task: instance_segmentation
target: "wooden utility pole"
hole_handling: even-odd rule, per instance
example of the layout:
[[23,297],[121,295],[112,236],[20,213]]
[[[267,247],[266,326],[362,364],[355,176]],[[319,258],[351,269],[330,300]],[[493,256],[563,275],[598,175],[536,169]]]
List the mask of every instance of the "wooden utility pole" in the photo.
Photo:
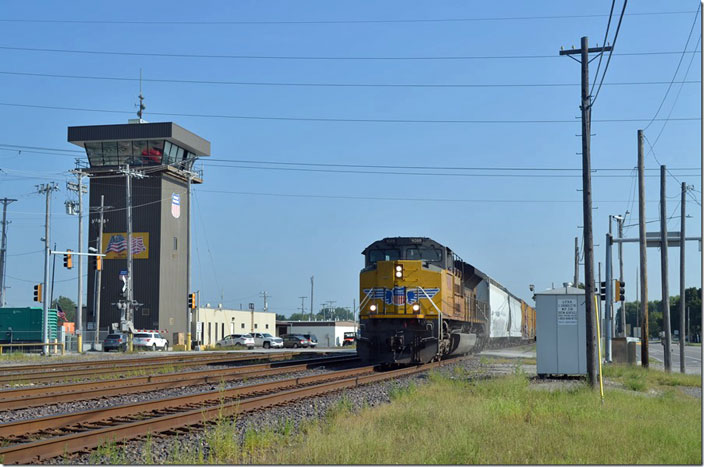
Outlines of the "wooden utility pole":
[[5,278],[7,247],[7,242],[6,229],[8,222],[6,217],[7,216],[7,205],[18,200],[15,199],[2,198],[0,201],[3,205],[2,224],[2,232],[0,242],[0,307],[4,307],[6,302],[5,287]]
[[595,305],[594,298],[594,266],[592,220],[591,172],[590,151],[591,117],[591,98],[589,88],[589,53],[601,53],[612,50],[611,46],[588,48],[588,37],[584,36],[581,40],[581,49],[561,50],[558,54],[570,56],[579,54],[581,67],[581,105],[582,161],[583,193],[583,207],[585,282],[585,300],[587,352],[586,356],[588,377],[592,388],[596,388],[598,384],[596,368],[597,364],[595,340],[596,338],[594,309]]
[[664,338],[663,342],[664,348],[664,368],[666,372],[671,372],[671,327],[670,318],[669,295],[668,262],[667,214],[666,211],[666,166],[661,164],[660,171],[660,239],[661,261],[661,283],[662,297],[661,301],[663,313],[663,326]]
[[680,301],[679,312],[680,316],[679,323],[680,363],[680,369],[681,373],[685,373],[685,347],[686,343],[685,322],[685,221],[686,211],[685,207],[687,187],[683,181],[681,196],[681,217],[680,240]]
[[575,237],[575,254],[574,275],[574,287],[578,287],[579,282],[579,250],[578,237]]
[[640,281],[641,285],[640,298],[641,334],[641,357],[642,365],[645,369],[649,367],[648,340],[649,333],[648,322],[648,302],[647,279],[646,227],[645,197],[644,162],[643,130],[638,130],[637,135],[638,159],[638,181],[639,203],[639,234],[640,256]]

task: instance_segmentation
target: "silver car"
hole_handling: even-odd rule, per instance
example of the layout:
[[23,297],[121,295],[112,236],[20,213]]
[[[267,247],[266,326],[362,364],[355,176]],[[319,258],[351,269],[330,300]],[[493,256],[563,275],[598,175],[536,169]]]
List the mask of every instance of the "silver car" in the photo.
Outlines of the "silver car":
[[249,334],[232,334],[220,340],[216,343],[216,347],[222,347],[239,345],[241,346],[245,346],[250,350],[254,348],[255,342],[253,337]]
[[283,339],[279,337],[275,337],[268,333],[252,333],[256,347],[262,347],[266,349],[271,348],[283,348]]

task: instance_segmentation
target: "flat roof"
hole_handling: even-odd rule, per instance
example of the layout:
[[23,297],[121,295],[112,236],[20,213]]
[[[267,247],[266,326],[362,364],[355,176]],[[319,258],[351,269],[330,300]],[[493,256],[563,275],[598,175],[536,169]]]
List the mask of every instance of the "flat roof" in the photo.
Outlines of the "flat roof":
[[156,123],[132,123],[122,124],[78,126],[68,127],[68,142],[84,147],[86,142],[156,139],[165,139],[200,157],[210,156],[210,142],[172,122],[158,122]]

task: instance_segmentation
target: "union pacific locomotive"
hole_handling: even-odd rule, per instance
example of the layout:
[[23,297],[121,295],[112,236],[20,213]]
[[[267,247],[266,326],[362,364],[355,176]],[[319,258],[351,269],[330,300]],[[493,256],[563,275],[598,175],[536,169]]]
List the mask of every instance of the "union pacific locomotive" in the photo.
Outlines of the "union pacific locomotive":
[[406,364],[413,363],[424,363],[450,355],[459,355],[481,350],[485,345],[500,346],[535,337],[535,310],[485,274],[461,259],[448,248],[429,238],[419,237],[392,237],[374,242],[361,253],[365,256],[365,265],[360,274],[360,335],[357,345],[357,352],[363,361]]

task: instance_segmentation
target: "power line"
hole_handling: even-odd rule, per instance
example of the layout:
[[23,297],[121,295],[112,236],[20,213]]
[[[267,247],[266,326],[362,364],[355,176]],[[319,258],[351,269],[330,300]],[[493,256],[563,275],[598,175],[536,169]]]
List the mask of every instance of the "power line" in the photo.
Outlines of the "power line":
[[[296,167],[274,167],[250,166],[227,164],[212,164],[211,166],[215,167],[235,169],[289,171],[302,172],[325,173],[364,174],[398,175],[409,176],[439,176],[462,177],[491,177],[514,178],[582,178],[582,175],[548,174],[544,174],[534,173],[530,175],[523,174],[491,173],[428,173],[416,172],[359,170],[325,169],[320,169]],[[591,177],[604,178],[630,178],[630,175],[597,175]],[[689,176],[698,178],[698,174],[691,175],[679,175],[683,177]],[[658,175],[650,175],[649,177],[658,177]]]
[[[587,14],[583,15],[556,15],[522,16],[485,17],[463,18],[439,18],[429,19],[425,18],[393,19],[328,20],[251,20],[247,21],[239,20],[235,21],[223,20],[170,20],[162,18],[157,21],[89,19],[85,20],[30,19],[22,18],[14,18],[0,19],[0,22],[11,23],[33,23],[66,24],[134,25],[165,26],[177,25],[182,26],[206,25],[210,26],[219,25],[301,25],[324,24],[382,24],[405,23],[442,23],[465,22],[538,20],[597,18],[607,16],[602,14]],[[652,12],[630,13],[629,16],[653,16],[691,14],[691,11],[664,11],[662,12]]]
[[[606,29],[603,41],[602,42],[603,46],[607,44],[608,35],[615,5],[616,0],[612,0],[611,6],[610,10]],[[595,75],[595,79],[592,85],[592,87],[589,93],[591,96],[593,93],[593,91],[596,84],[596,80],[598,76],[602,61],[603,57],[603,53],[599,53],[599,59]]]
[[[149,79],[141,78],[142,82],[165,83],[246,86],[285,87],[337,87],[350,88],[359,87],[366,88],[370,87],[389,88],[503,88],[532,87],[575,87],[581,85],[577,83],[345,83],[323,82],[277,82],[243,81],[203,80],[195,80],[160,78]],[[0,74],[8,75],[51,78],[130,82],[138,82],[139,78],[112,76],[78,75],[8,71],[0,71]],[[602,84],[609,86],[663,85],[670,84],[670,81],[633,81],[631,82],[615,82]],[[700,84],[700,80],[675,82],[679,84]]]
[[590,105],[593,106],[597,98],[601,88],[605,76],[607,72],[616,43],[627,4],[627,0],[624,0],[623,7],[619,19],[615,33],[611,50],[609,51],[609,55],[606,63],[604,71],[602,74],[601,80],[596,92],[596,93],[592,99]]
[[[382,123],[439,124],[560,124],[565,123],[574,124],[579,122],[573,119],[562,120],[558,119],[530,120],[486,120],[440,119],[436,120],[424,119],[371,119],[307,117],[237,115],[155,112],[151,112],[152,115],[172,117],[215,118],[245,120],[282,121],[327,122],[350,123]],[[118,114],[132,114],[132,111],[58,106],[23,104],[0,102],[2,106],[40,109],[107,113]],[[593,119],[592,122],[601,123],[637,123],[646,121],[649,119],[635,118],[613,118],[609,119]],[[700,117],[681,117],[668,119],[670,121],[699,121]],[[656,119],[653,121],[661,121],[664,119]]]
[[657,110],[653,116],[652,120],[644,127],[646,131],[656,118],[660,111],[668,95],[676,77],[684,57],[687,52],[687,48],[696,24],[701,6],[699,2],[687,39],[687,40],[683,49],[672,79],[670,84],[667,89],[659,105]]
[[[196,54],[152,52],[107,51],[93,50],[21,47],[5,46],[0,46],[0,50],[11,50],[29,52],[66,53],[70,54],[122,56],[160,57],[175,58],[224,59],[273,60],[346,60],[358,61],[367,60],[371,61],[384,60],[393,61],[412,60],[493,60],[516,59],[556,59],[560,56],[553,54],[503,55],[470,55],[448,56],[343,56],[265,55]],[[621,53],[615,55],[626,56],[670,55],[682,53],[679,51],[654,51],[650,52],[639,52]]]

